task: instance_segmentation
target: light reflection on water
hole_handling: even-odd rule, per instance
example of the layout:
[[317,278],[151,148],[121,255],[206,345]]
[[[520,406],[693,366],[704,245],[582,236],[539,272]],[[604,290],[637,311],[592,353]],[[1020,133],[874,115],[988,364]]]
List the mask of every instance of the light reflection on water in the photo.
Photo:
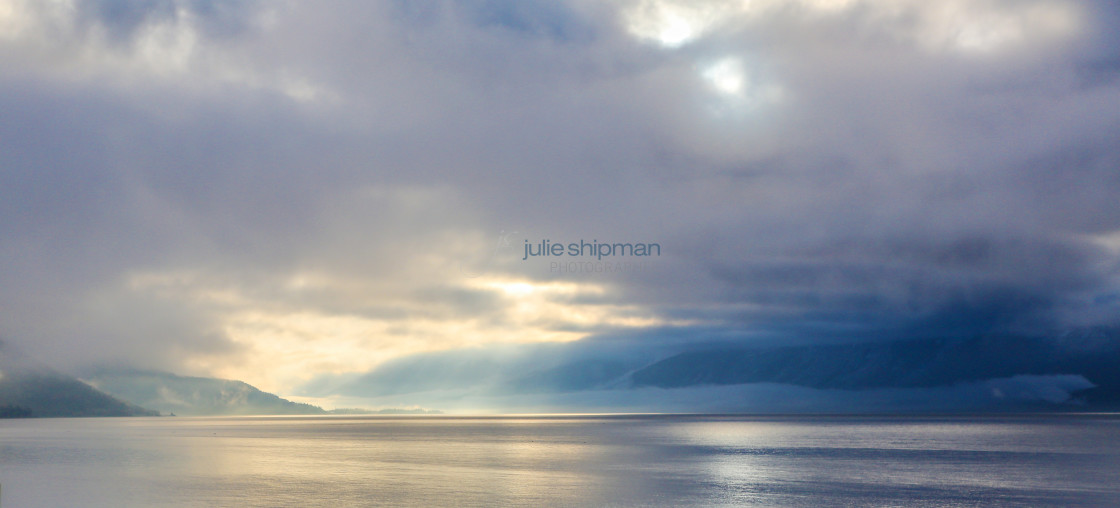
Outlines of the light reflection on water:
[[1051,416],[999,417],[722,417],[718,416],[342,417],[59,419],[0,421],[0,506],[335,506],[420,505],[424,506],[575,505],[954,506],[1120,505],[1120,416]]

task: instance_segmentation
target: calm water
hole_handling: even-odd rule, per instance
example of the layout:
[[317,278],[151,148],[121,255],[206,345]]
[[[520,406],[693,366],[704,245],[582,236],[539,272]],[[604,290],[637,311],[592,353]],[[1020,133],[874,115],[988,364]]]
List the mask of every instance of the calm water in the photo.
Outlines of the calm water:
[[1,507],[326,506],[414,505],[419,506],[566,505],[621,506],[661,505],[864,506],[1120,506],[1120,416],[945,417],[684,417],[680,416],[596,417],[307,417],[0,420],[0,503]]

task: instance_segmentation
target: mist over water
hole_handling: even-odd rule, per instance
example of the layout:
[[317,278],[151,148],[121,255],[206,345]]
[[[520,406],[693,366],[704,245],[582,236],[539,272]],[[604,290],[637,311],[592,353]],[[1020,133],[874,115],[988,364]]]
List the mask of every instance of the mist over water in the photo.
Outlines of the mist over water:
[[0,424],[0,477],[3,507],[320,506],[670,505],[675,506],[923,506],[1099,506],[1120,504],[1120,417],[1115,415],[944,417],[539,416],[525,417],[313,417],[160,418],[10,420]]

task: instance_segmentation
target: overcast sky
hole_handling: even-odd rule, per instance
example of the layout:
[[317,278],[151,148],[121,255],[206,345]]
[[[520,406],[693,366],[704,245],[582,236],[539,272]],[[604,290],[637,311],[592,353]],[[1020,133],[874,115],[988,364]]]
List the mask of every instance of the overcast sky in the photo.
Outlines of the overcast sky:
[[[414,353],[626,336],[651,345],[724,340],[745,343],[874,340],[1012,330],[1042,333],[1072,326],[1116,324],[1120,303],[1120,8],[1109,0],[746,0],[738,1],[450,0],[444,1],[0,0],[0,337],[63,369],[110,363],[235,378],[284,395],[321,375],[357,374]],[[525,257],[524,244],[544,241],[657,243],[659,256]],[[596,262],[558,273],[554,262]]]

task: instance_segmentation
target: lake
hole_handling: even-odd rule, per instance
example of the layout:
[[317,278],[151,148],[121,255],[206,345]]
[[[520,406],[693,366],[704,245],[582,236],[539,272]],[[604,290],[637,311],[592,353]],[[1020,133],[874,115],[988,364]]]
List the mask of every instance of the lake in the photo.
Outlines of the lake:
[[545,505],[552,506],[1120,506],[1120,415],[1049,415],[925,417],[841,416],[579,416],[439,416],[24,419],[0,421],[0,507],[174,507],[251,506],[272,507]]

